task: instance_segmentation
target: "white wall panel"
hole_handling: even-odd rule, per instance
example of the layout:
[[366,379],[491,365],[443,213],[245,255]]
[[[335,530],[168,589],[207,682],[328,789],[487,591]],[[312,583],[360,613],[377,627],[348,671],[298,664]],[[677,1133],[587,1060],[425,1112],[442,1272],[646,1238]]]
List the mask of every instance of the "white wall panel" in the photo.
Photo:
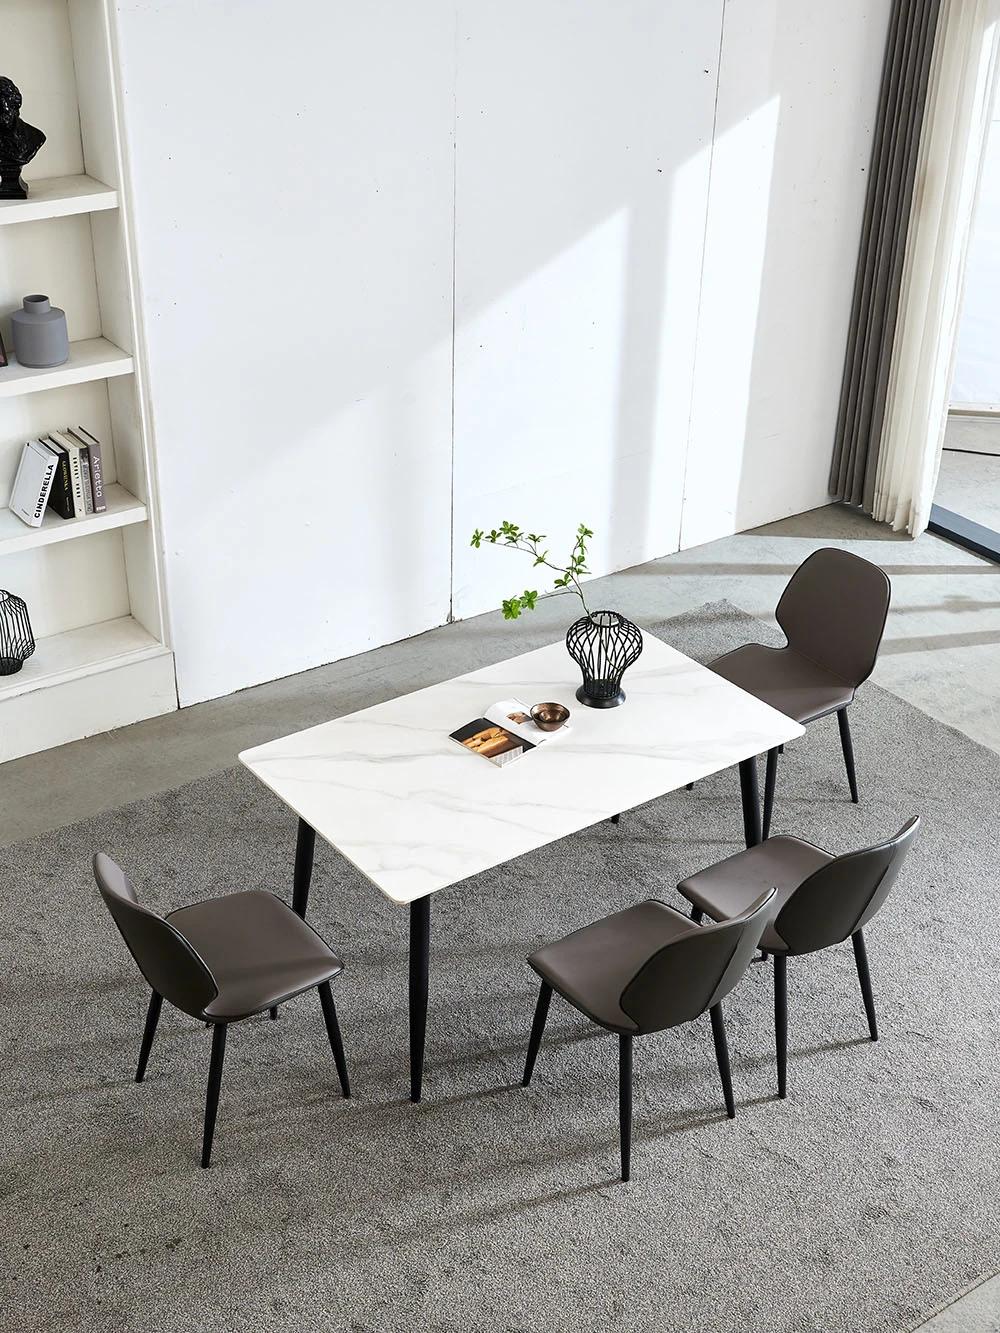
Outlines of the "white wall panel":
[[727,0],[684,506],[682,545],[690,546],[829,502],[827,487],[876,108],[891,0]]
[[454,11],[444,0],[420,3],[274,0],[121,0],[119,18],[127,135],[135,184],[135,220],[147,322],[170,611],[182,703],[214,696],[415,633],[447,617],[449,572]]
[[534,579],[524,562],[506,553],[470,551],[468,533],[508,517],[567,546],[580,520],[595,530],[592,566],[596,573],[628,566],[677,548],[723,0],[694,5],[682,0],[632,0],[627,4],[540,0],[486,6],[470,0],[459,5],[456,236],[455,461],[455,614],[462,616],[481,611]]

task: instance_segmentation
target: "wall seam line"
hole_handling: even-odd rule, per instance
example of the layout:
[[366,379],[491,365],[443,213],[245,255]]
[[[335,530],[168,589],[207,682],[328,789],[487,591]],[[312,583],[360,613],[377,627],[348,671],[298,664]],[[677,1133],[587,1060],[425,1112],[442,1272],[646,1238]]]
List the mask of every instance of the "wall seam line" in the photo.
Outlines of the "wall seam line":
[[722,0],[722,7],[718,47],[716,84],[710,145],[701,259],[699,268],[698,297],[694,330],[694,354],[684,455],[681,502],[677,535],[677,551],[681,550],[687,494],[687,488],[696,380],[699,356],[699,342],[702,314],[703,296],[714,162],[717,135],[726,13],[729,0]]
[[457,315],[457,107],[459,10],[456,2],[455,13],[453,82],[452,236],[451,309],[451,367],[450,442],[449,479],[450,484],[449,545],[449,587],[447,624],[454,622],[455,576],[455,466],[456,444],[455,422],[456,418],[456,337]]

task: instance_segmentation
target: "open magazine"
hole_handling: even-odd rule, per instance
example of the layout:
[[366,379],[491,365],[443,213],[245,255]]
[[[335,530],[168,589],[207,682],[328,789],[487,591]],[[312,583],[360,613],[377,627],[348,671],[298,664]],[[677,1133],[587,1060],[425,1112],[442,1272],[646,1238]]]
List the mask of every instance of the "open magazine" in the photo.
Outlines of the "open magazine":
[[[449,736],[465,748],[484,757],[500,767],[515,761],[533,749],[557,736],[560,732],[547,732],[540,729],[531,718],[529,708],[515,698],[494,703],[485,711],[485,715],[459,728]],[[559,731],[567,731],[569,724],[565,723]]]

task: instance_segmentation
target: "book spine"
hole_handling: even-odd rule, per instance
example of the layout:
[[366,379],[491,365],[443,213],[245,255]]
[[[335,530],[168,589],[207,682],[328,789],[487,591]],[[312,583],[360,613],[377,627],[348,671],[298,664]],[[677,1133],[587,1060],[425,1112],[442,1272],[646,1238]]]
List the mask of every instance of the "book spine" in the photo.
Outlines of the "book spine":
[[64,433],[74,443],[86,451],[89,459],[91,480],[91,498],[93,502],[93,513],[105,512],[107,508],[104,483],[102,446],[95,436],[82,426],[68,427]]
[[49,498],[49,507],[63,519],[70,519],[74,517],[74,513],[69,455],[62,446],[53,443],[49,445],[57,454],[57,468]]
[[107,507],[104,485],[103,472],[103,459],[102,448],[99,442],[92,437],[89,444],[89,454],[93,495],[94,513],[106,512]]
[[85,514],[90,515],[94,513],[94,499],[92,485],[90,454],[90,446],[83,446],[80,451],[81,476]]
[[53,439],[66,450],[69,456],[75,517],[83,517],[86,513],[86,507],[83,490],[83,477],[81,459],[81,447],[79,443],[72,439],[65,433],[57,431],[52,433]]
[[41,457],[43,470],[37,484],[37,490],[29,499],[30,508],[28,514],[19,514],[32,527],[37,528],[41,526],[55,474],[57,466],[57,457],[43,445],[32,442],[24,447],[34,451]]

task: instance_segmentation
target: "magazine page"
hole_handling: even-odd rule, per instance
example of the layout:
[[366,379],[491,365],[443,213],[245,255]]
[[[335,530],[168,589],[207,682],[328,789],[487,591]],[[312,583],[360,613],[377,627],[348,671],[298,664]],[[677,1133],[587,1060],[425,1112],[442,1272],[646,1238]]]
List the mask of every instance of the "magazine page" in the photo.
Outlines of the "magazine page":
[[[486,710],[485,718],[512,733],[531,747],[544,743],[560,733],[542,731],[531,719],[530,708],[517,699],[507,699],[492,705]],[[560,730],[569,730],[569,724],[565,723]]]
[[535,746],[487,718],[479,718],[452,733],[450,738],[472,752],[480,755],[499,766],[515,761]]

